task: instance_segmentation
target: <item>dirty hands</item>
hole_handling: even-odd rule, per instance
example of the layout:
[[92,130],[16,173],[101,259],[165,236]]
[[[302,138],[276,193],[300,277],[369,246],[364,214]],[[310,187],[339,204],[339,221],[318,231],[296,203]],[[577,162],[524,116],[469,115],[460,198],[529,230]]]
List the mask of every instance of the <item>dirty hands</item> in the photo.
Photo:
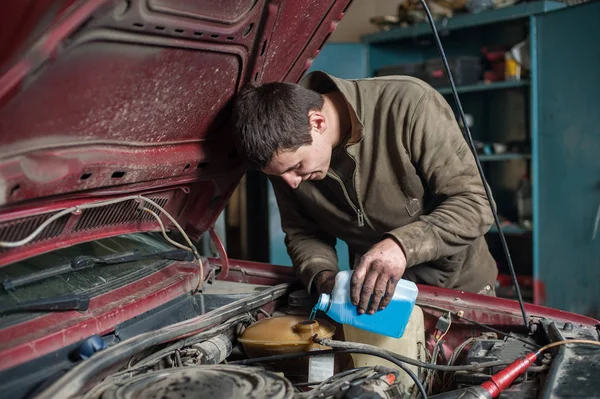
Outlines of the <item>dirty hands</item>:
[[360,263],[355,269],[351,281],[351,297],[352,303],[358,307],[358,313],[362,314],[367,310],[369,314],[373,314],[378,310],[384,309],[390,302],[393,297],[395,290],[397,284],[404,272],[406,267],[406,257],[401,247],[391,238],[386,238],[375,245],[361,258]]

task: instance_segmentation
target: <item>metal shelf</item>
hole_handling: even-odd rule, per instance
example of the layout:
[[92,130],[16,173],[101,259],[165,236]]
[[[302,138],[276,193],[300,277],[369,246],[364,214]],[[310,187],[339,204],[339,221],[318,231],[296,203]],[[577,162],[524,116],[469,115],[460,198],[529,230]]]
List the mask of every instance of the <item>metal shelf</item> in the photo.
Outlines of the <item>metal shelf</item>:
[[477,156],[481,162],[496,161],[502,161],[522,159],[530,159],[532,154],[510,153],[506,153],[502,154],[494,154],[490,155],[482,154]]
[[[531,230],[529,230],[515,224],[511,224],[511,225],[502,226],[502,230],[505,235],[520,235],[524,234],[531,233]],[[497,228],[494,223],[494,226],[493,224],[488,232],[489,233],[498,233],[498,229]]]
[[[457,93],[466,93],[487,91],[507,89],[524,87],[529,85],[531,83],[527,80],[519,80],[517,81],[504,81],[488,83],[479,83],[471,85],[459,86],[457,88]],[[437,89],[441,94],[446,95],[451,94],[452,92],[450,87],[445,87]]]
[[[475,14],[460,14],[448,19],[446,23],[442,21],[435,21],[439,30],[444,32],[512,20],[529,17],[533,15],[545,13],[566,7],[565,3],[554,1],[544,0],[517,4],[513,6],[487,11]],[[402,40],[431,34],[431,29],[428,23],[420,23],[409,27],[399,28],[393,28],[389,30],[367,35],[361,37],[362,42],[374,44]]]

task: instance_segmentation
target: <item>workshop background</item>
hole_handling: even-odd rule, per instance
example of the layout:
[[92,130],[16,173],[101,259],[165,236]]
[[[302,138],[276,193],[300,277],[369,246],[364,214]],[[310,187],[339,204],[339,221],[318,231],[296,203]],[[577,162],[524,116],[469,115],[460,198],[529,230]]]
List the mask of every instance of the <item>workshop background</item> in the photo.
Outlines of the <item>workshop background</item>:
[[[440,33],[485,173],[492,190],[521,287],[526,301],[600,318],[600,297],[597,291],[600,279],[600,156],[600,48],[597,42],[600,37],[600,2],[577,2],[494,0],[430,0]],[[456,109],[430,28],[421,9],[411,2],[394,0],[355,0],[309,70],[322,70],[342,78],[363,78],[396,74],[417,76],[437,88]],[[284,244],[277,205],[268,179],[257,171],[249,171],[242,181],[217,226],[231,257],[291,266]],[[514,294],[505,256],[500,245],[498,231],[494,225],[486,236],[500,272],[497,284],[497,296],[513,298]],[[347,246],[339,241],[337,247],[341,269],[348,268]],[[215,252],[206,240],[205,251]]]

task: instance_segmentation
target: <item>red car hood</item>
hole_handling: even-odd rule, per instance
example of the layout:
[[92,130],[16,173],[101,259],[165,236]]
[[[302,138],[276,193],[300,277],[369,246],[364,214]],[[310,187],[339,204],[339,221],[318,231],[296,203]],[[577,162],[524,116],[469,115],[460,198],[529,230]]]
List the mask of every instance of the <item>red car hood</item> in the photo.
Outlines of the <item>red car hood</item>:
[[[196,238],[213,224],[245,171],[232,145],[229,117],[231,97],[248,82],[299,81],[352,0],[330,0],[314,2],[275,0],[162,0],[116,1],[32,0],[4,3],[0,21],[0,241],[17,241],[29,235],[39,224],[57,211],[74,205],[132,195],[146,195],[166,208]],[[150,215],[141,215],[133,199],[115,206],[75,212],[59,219],[27,245],[16,249],[0,249],[0,266],[65,245],[129,232],[155,230],[159,227]]]

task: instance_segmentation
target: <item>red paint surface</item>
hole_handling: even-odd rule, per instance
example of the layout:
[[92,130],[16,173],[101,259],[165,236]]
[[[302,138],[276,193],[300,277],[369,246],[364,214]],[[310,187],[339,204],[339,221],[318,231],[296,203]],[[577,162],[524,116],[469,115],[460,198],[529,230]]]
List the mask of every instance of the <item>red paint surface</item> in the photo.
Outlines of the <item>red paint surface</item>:
[[[189,267],[175,264],[146,278],[91,300],[89,309],[86,313],[72,312],[50,314],[8,329],[0,330],[0,370],[25,362],[95,334],[105,334],[113,331],[116,325],[195,289],[198,283],[198,269],[192,262]],[[522,325],[519,304],[515,301],[420,285],[418,301],[457,312],[463,309],[465,317],[509,331]],[[297,282],[293,268],[231,259],[227,281],[267,285]],[[526,305],[527,310],[530,315],[552,319],[560,323],[569,322],[587,326],[595,326],[600,322],[590,318],[566,312],[534,305]],[[461,320],[453,320],[452,326],[445,340],[445,349],[447,354],[467,337],[479,334],[482,330]],[[428,336],[433,332],[437,318],[441,312],[422,306],[425,316],[425,325]],[[204,276],[208,276],[211,268],[221,268],[220,260],[210,258],[205,264]]]
[[91,299],[88,310],[84,312],[73,311],[48,314],[8,328],[0,330],[0,370],[6,369],[51,352],[96,334],[104,335],[113,331],[116,325],[152,309],[194,289],[198,283],[198,266],[194,263],[185,264],[175,263],[158,272],[106,294]]
[[[0,26],[9,33],[0,38],[0,221],[35,215],[41,205],[79,199],[83,202],[103,196],[153,192],[187,186],[190,194],[169,209],[192,236],[197,237],[212,226],[245,171],[233,151],[229,121],[231,97],[249,81],[299,81],[351,0],[332,0],[317,2],[232,0],[203,2],[201,8],[195,0],[166,0],[115,2],[100,0],[77,2],[62,0],[29,0],[9,7],[0,16]],[[20,258],[74,243],[76,239],[65,233],[22,249],[22,254],[1,252],[0,266]],[[129,227],[105,225],[103,231],[83,236],[82,240],[130,231],[145,231],[158,228],[156,224],[147,223]],[[115,171],[123,176],[114,179]]]

